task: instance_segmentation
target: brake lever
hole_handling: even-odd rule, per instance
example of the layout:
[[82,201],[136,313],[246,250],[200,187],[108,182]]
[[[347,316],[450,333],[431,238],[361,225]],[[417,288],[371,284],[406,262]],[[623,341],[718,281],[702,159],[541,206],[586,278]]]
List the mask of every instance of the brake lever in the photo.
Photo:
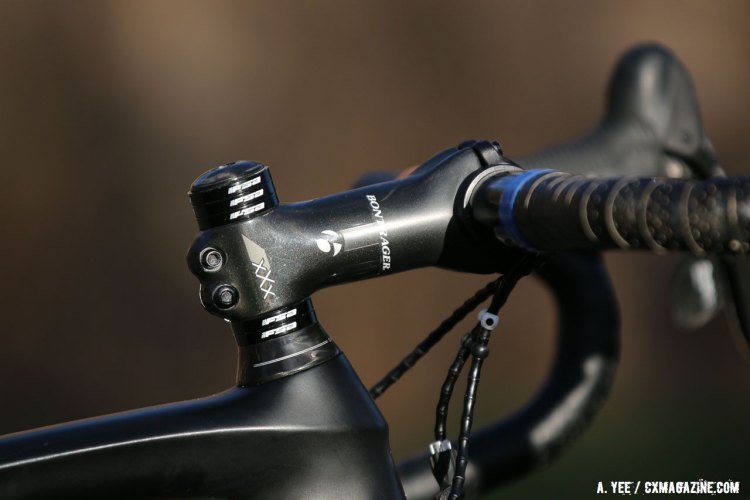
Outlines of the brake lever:
[[[624,175],[704,179],[726,175],[704,131],[694,87],[689,73],[672,52],[660,45],[648,44],[635,47],[619,60],[609,84],[605,116],[599,127],[592,133],[573,142],[552,147],[519,161],[525,168],[549,168],[575,173],[598,175]],[[677,268],[673,283],[691,283],[692,275],[704,277],[700,285],[691,285],[671,296],[672,316],[680,327],[693,330],[707,323],[724,307],[733,311],[731,323],[742,333],[743,345],[750,346],[750,264],[744,256],[731,256],[715,260],[688,258]],[[690,304],[713,304],[707,308],[688,312]],[[701,271],[712,266],[718,269],[714,274]]]

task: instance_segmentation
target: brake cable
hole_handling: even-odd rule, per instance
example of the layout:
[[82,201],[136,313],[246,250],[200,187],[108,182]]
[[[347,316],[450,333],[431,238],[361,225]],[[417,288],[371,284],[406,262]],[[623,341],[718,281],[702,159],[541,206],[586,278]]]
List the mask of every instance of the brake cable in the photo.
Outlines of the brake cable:
[[[511,292],[522,277],[528,274],[541,263],[542,258],[534,254],[528,254],[500,278],[499,285],[487,310],[481,311],[477,325],[462,340],[459,350],[441,391],[441,395],[436,412],[437,416],[435,432],[436,442],[431,445],[432,451],[431,464],[435,462],[433,473],[443,489],[437,498],[455,500],[462,498],[468,461],[468,445],[482,364],[489,354],[488,343],[492,332],[499,322],[498,313],[507,300]],[[473,360],[467,376],[467,385],[464,399],[457,453],[454,455],[445,432],[448,407],[456,380],[469,354]],[[438,454],[434,453],[436,444]],[[452,468],[456,470],[450,474]],[[449,465],[446,471],[445,464]]]
[[[547,257],[529,253],[517,262],[509,271],[478,290],[436,328],[377,383],[369,391],[373,398],[380,396],[463,319],[488,297],[493,296],[488,309],[480,311],[478,324],[462,338],[458,351],[443,383],[436,411],[435,442],[430,445],[430,462],[434,475],[442,489],[436,498],[456,500],[462,497],[468,458],[468,444],[481,369],[484,360],[489,354],[488,342],[492,331],[499,323],[498,313],[519,280],[545,261]],[[456,381],[470,354],[473,359],[469,370],[457,450],[453,450],[450,442],[446,437],[446,423],[448,408]]]
[[388,388],[402,377],[420,359],[473,310],[480,304],[496,292],[501,278],[498,278],[488,283],[460,306],[452,312],[450,316],[441,322],[441,324],[428,334],[426,338],[422,341],[379,381],[368,392],[374,400],[384,393]]

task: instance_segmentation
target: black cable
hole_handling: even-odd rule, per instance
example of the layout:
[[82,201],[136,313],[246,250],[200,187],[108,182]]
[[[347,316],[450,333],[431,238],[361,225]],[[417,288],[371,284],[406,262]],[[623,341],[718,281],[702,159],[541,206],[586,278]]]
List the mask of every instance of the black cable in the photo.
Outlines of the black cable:
[[481,368],[484,360],[489,354],[488,344],[491,331],[482,328],[480,333],[475,338],[471,348],[472,362],[468,376],[468,380],[464,403],[458,447],[455,473],[451,487],[450,500],[456,500],[462,497],[465,480],[465,473],[468,463],[468,443],[473,420],[474,407],[476,400]]
[[442,386],[439,400],[436,408],[435,441],[442,441],[446,439],[447,434],[446,427],[448,409],[450,401],[455,384],[468,356],[471,345],[472,345],[474,332],[473,331],[463,336],[459,349]]
[[407,371],[451,330],[473,310],[496,291],[499,285],[500,279],[495,279],[480,289],[460,306],[436,328],[421,342],[396,366],[392,369],[377,383],[369,390],[370,396],[374,399],[381,395]]
[[[468,376],[458,444],[455,472],[451,486],[449,500],[457,500],[463,497],[463,491],[466,470],[468,463],[468,446],[482,365],[489,353],[488,343],[492,330],[496,325],[490,325],[487,329],[481,320],[470,335],[470,341],[466,343],[462,342],[459,352],[470,351],[472,358],[472,364]],[[542,262],[539,257],[531,254],[524,258],[500,279],[496,292],[486,312],[496,316],[500,309],[506,302],[511,292],[519,280]],[[450,391],[446,396],[441,391],[441,402],[446,398],[444,414],[447,414],[447,408],[452,392],[452,385]],[[443,429],[445,424],[443,415]],[[439,427],[436,423],[436,432]]]
[[490,305],[486,310],[492,314],[497,314],[501,308],[505,305],[510,294],[519,280],[547,260],[547,256],[540,256],[532,254],[524,258],[499,280],[498,287],[494,295]]
[[[439,400],[436,409],[435,440],[440,441],[446,439],[446,432],[448,408],[454,387],[461,370],[467,359],[472,343],[476,340],[476,336],[481,333],[481,327],[478,323],[473,330],[463,337],[459,349],[442,386]],[[530,270],[526,270],[525,261],[522,261],[508,273],[490,284],[496,284],[494,297],[487,311],[495,315],[506,301],[514,285],[523,274],[527,274]]]
[[[472,357],[472,365],[469,374],[464,404],[455,473],[451,481],[450,498],[457,499],[463,495],[463,488],[468,457],[467,451],[482,363],[489,353],[488,344],[491,330],[482,327],[480,321],[472,331],[463,337],[458,351],[441,388],[441,392],[436,411],[435,435],[438,442],[446,440],[446,425],[449,403],[458,377],[470,353]],[[490,296],[494,296],[487,311],[495,315],[505,303],[510,293],[520,278],[530,272],[541,261],[538,256],[528,255],[511,268],[509,272],[484,286],[468,299],[436,328],[377,383],[369,391],[373,400],[381,395],[433,347],[471,311]],[[447,489],[442,494],[449,493]]]

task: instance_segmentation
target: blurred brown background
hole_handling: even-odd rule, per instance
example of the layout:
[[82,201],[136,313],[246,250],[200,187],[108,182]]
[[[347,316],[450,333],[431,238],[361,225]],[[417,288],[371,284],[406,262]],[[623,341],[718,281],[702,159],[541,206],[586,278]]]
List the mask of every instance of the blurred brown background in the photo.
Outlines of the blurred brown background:
[[[233,384],[236,352],[228,327],[203,311],[197,299],[197,283],[187,271],[183,256],[196,231],[186,192],[193,179],[209,167],[235,159],[255,159],[270,164],[281,200],[296,201],[343,190],[363,171],[408,166],[466,138],[499,138],[512,158],[589,131],[601,115],[606,80],[618,56],[636,42],[659,40],[675,50],[694,76],[707,130],[730,173],[750,170],[750,29],[750,1],[424,2],[180,2],[6,1],[0,1],[0,156],[1,270],[0,433],[110,412],[210,394]],[[613,254],[607,260],[623,310],[623,359],[613,395],[591,430],[560,462],[503,490],[509,498],[549,496],[572,498],[592,497],[598,480],[739,480],[750,490],[747,456],[749,443],[750,367],[737,352],[722,317],[690,335],[671,327],[665,302],[675,258]],[[488,278],[424,270],[319,292],[315,298],[319,317],[369,386],[449,311]],[[529,279],[509,301],[480,390],[479,419],[482,423],[519,406],[541,382],[551,355],[555,312],[544,288]],[[378,402],[391,425],[393,452],[400,457],[430,442],[434,402],[459,335],[455,335]]]

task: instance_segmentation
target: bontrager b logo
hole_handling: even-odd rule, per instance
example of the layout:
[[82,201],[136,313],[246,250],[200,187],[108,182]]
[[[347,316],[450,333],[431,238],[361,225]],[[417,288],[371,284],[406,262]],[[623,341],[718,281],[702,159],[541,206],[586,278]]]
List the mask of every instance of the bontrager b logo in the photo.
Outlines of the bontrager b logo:
[[343,238],[341,234],[332,230],[325,230],[320,233],[324,236],[315,240],[319,249],[325,253],[332,253],[332,256],[336,256],[341,250],[343,246]]

